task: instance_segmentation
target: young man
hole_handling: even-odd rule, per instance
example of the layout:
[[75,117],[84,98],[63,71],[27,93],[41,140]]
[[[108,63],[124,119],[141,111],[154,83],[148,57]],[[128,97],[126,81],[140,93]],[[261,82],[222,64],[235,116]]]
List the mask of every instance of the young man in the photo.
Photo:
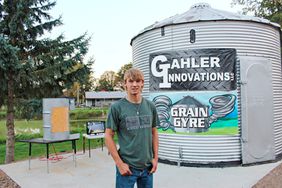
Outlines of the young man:
[[[136,182],[138,188],[153,188],[153,173],[157,170],[158,158],[158,135],[156,127],[159,122],[156,109],[152,102],[142,97],[141,94],[144,84],[144,75],[139,69],[131,68],[124,74],[124,86],[127,93],[127,96],[112,105],[108,115],[106,132],[105,137],[107,147],[112,156],[117,168],[116,171],[116,188],[133,188]],[[119,149],[118,151],[113,139],[115,133],[117,133],[118,139]]]

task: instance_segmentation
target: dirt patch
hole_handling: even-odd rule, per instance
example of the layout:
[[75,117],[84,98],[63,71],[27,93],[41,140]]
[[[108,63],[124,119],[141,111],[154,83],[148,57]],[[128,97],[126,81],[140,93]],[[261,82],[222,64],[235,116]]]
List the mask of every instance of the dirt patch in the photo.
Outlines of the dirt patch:
[[0,188],[20,188],[20,186],[15,182],[5,173],[1,170],[0,171]]
[[281,164],[272,170],[260,180],[251,188],[281,188],[282,186],[282,164]]

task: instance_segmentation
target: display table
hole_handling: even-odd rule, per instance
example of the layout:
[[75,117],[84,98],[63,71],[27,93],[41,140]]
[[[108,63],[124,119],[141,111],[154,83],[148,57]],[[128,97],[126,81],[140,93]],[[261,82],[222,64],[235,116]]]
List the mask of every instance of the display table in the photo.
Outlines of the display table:
[[30,170],[31,160],[32,144],[46,144],[46,149],[47,167],[47,173],[49,173],[49,144],[64,142],[70,141],[72,142],[73,156],[73,160],[76,168],[76,140],[79,140],[80,136],[80,134],[71,134],[68,139],[52,140],[45,140],[42,138],[36,138],[28,140],[19,140],[19,142],[24,142],[29,143],[29,168]]
[[88,139],[89,156],[90,159],[91,156],[91,151],[90,140],[93,139],[99,139],[101,140],[102,152],[103,150],[103,140],[105,136],[105,134],[103,133],[98,133],[100,134],[95,134],[91,135],[83,134],[83,153],[85,153],[85,140]]

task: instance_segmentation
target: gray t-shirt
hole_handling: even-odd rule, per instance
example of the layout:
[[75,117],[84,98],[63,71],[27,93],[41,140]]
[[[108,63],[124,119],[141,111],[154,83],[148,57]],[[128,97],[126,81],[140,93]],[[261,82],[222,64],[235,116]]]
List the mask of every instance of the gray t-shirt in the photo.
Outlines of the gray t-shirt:
[[122,160],[130,166],[134,168],[140,169],[144,169],[150,166],[153,156],[152,133],[152,127],[156,127],[158,125],[159,121],[156,109],[152,102],[142,97],[142,102],[139,104],[135,104],[128,101],[127,99],[123,98],[112,105],[109,112],[107,122],[107,128],[112,129],[115,133],[116,131],[118,136],[119,150],[119,154]]

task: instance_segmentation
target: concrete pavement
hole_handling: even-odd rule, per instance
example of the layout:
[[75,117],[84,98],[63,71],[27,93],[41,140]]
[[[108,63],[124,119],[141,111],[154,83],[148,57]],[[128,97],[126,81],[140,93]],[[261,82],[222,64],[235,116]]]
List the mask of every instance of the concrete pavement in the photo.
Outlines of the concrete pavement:
[[[75,165],[72,153],[60,155],[64,158],[60,161],[55,162],[49,161],[49,173],[47,173],[46,161],[36,158],[31,160],[31,170],[28,169],[28,160],[5,165],[0,165],[0,169],[4,171],[8,175],[23,188],[45,188],[49,187],[56,188],[89,188],[111,188],[115,187],[115,170],[114,163],[110,155],[107,154],[107,149],[102,150],[100,148],[91,150],[91,158],[88,157],[88,152],[85,153],[79,152],[76,157],[76,167]],[[154,188],[184,188],[188,187],[199,188],[247,188],[251,187],[274,168],[279,165],[281,161],[277,162],[243,167],[239,166],[235,167],[213,168],[199,167],[180,167],[159,163],[158,170],[154,175]]]

